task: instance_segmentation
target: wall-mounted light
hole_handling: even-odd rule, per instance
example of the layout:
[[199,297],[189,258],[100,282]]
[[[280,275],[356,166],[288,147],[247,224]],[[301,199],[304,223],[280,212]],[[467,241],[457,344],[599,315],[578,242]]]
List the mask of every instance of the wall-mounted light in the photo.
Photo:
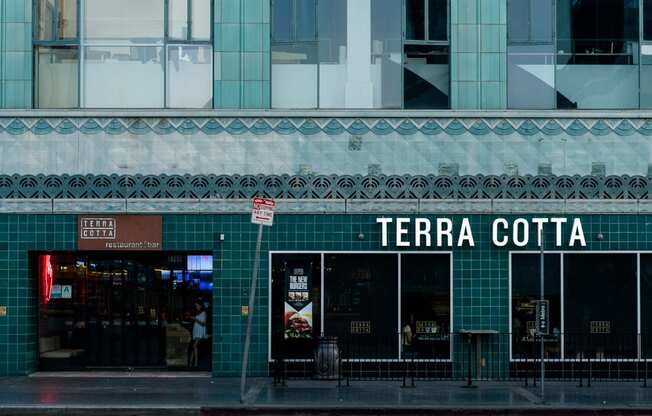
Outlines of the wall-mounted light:
[[363,240],[365,239],[365,235],[363,233],[359,233],[357,236],[358,240]]
[[596,239],[599,241],[601,241],[605,238],[604,237],[603,233],[599,233],[596,235]]

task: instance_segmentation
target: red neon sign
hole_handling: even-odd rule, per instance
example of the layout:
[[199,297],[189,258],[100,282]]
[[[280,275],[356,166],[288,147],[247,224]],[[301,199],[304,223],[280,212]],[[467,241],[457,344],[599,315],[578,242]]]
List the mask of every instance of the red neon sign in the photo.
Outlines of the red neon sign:
[[40,273],[41,295],[41,301],[43,304],[47,304],[51,298],[53,281],[53,270],[51,260],[51,255],[41,255],[40,258]]

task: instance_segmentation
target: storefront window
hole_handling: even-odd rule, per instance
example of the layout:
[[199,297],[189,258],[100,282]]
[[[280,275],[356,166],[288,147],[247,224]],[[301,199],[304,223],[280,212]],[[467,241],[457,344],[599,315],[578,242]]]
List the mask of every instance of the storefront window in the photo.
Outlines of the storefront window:
[[321,333],[321,254],[272,254],[272,293],[271,306],[272,326],[271,331],[272,347],[272,358],[277,359],[281,357],[288,359],[312,359],[314,352],[315,340]]
[[381,254],[344,253],[325,255],[324,275],[325,293],[324,301],[325,305],[325,334],[329,336],[337,336],[341,341],[347,357],[353,358],[396,359],[398,354],[398,256],[394,254]]
[[137,367],[210,370],[211,366],[213,259],[211,255],[190,255],[182,253],[111,253],[73,254],[41,254],[35,257],[40,299],[39,344],[40,368],[44,370],[69,370],[108,367]]
[[638,66],[639,58],[638,1],[624,0],[587,0],[583,1],[559,0],[557,4],[557,61],[556,65],[557,107],[565,109],[639,108],[639,73]]
[[450,359],[451,301],[451,269],[450,254],[401,254],[401,358],[424,359]]
[[[511,257],[512,339],[512,359],[540,358],[539,338],[535,336],[535,321],[536,301],[540,299],[540,254],[513,253]],[[550,334],[544,338],[546,358],[561,358],[561,256],[557,254],[545,254],[544,259],[544,299],[549,302]]]
[[564,317],[565,357],[572,359],[586,358],[588,354],[595,359],[610,359],[635,358],[637,354],[637,262],[635,254],[564,254]]
[[640,295],[641,307],[640,316],[641,320],[640,327],[640,332],[641,354],[642,358],[652,358],[652,254],[645,253],[640,255]]
[[106,44],[118,44],[122,43],[143,44],[162,43],[164,35],[164,0],[114,0],[110,2],[103,0],[85,0],[84,5],[85,21],[83,33],[86,42]]

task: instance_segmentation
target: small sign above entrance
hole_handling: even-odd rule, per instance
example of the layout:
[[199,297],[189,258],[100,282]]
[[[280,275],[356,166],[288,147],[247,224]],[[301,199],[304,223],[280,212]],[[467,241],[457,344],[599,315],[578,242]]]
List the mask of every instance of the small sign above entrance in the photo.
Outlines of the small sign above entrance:
[[160,251],[162,247],[162,216],[147,216],[125,215],[123,216],[78,216],[78,250],[114,251],[118,250],[127,251]]
[[273,226],[274,211],[275,205],[275,201],[271,199],[259,198],[254,198],[252,210],[251,221],[254,224],[269,226]]

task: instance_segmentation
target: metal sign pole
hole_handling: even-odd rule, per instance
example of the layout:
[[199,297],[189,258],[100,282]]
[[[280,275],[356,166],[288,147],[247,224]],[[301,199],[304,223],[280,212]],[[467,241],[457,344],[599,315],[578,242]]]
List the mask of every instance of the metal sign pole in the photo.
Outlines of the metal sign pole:
[[[540,300],[543,305],[545,299],[544,295],[544,240],[543,227],[540,227],[540,238]],[[543,331],[539,331],[540,333],[540,346],[541,368],[541,380],[540,384],[541,396],[541,401],[544,402],[544,380],[545,376],[544,349],[544,336]],[[546,325],[549,325],[549,322],[546,322]]]
[[250,347],[254,308],[257,279],[259,265],[261,244],[263,232],[263,226],[261,223],[259,226],[255,252],[255,257],[253,267],[249,298],[247,327],[245,340],[242,364],[240,392],[240,402],[244,404],[246,385],[246,381],[249,351]]

